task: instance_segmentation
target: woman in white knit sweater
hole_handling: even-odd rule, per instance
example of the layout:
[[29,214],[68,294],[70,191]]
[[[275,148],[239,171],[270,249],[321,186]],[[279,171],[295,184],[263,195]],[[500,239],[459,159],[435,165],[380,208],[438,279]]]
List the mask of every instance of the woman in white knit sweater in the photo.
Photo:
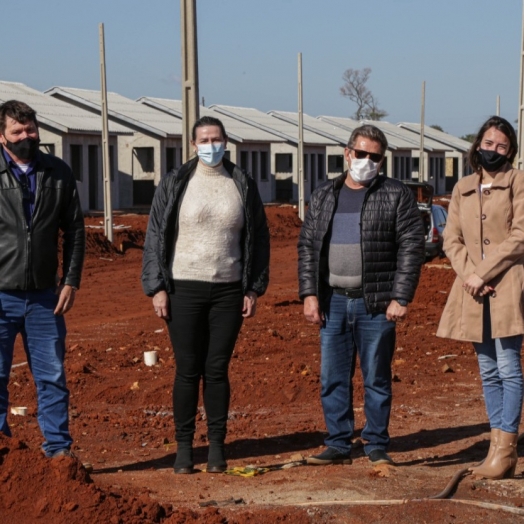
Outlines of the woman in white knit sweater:
[[207,472],[223,472],[227,467],[224,448],[230,394],[228,366],[243,319],[255,316],[257,298],[266,291],[269,273],[269,235],[264,210],[255,182],[235,165],[224,158],[227,137],[222,121],[211,117],[204,117],[195,123],[192,134],[192,145],[197,156],[163,178],[156,192],[151,211],[144,251],[142,282],[146,294],[152,297],[155,314],[166,320],[175,355],[176,369],[173,396],[177,454],[174,466],[175,473],[190,473],[194,471],[192,445],[194,434],[200,381],[202,377],[204,404],[207,418],[209,447]]

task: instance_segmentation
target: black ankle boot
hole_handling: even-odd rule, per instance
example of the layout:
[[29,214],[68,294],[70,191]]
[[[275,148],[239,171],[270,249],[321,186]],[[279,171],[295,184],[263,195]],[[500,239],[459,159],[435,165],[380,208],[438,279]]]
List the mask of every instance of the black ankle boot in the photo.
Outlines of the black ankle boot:
[[224,442],[209,442],[209,449],[207,469],[207,473],[220,473],[224,472],[227,468],[227,463],[225,457]]
[[174,472],[177,474],[190,474],[194,472],[193,465],[194,467],[193,458],[193,450],[191,442],[178,442],[177,447],[177,452],[175,461],[174,466]]

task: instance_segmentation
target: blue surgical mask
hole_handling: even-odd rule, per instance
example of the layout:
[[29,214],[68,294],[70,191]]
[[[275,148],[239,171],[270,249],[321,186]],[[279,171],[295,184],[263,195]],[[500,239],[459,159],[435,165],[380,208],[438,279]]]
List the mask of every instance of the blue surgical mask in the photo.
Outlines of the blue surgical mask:
[[225,146],[223,142],[218,143],[202,144],[197,145],[197,154],[200,159],[204,164],[208,166],[213,167],[217,166],[221,162],[225,152]]

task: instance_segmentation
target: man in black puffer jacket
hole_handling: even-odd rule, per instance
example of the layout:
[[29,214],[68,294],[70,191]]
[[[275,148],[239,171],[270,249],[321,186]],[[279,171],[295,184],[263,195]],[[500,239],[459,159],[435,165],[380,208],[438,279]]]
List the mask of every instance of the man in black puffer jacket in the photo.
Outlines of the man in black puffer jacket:
[[364,125],[354,130],[345,149],[345,157],[349,167],[348,172],[320,186],[312,195],[298,243],[299,265],[299,294],[304,303],[304,313],[307,320],[321,325],[321,397],[328,435],[325,441],[327,448],[318,455],[308,458],[309,464],[351,463],[351,443],[354,427],[352,384],[356,355],[358,351],[364,382],[364,406],[366,423],[362,431],[365,452],[373,464],[394,464],[386,451],[390,441],[388,430],[392,396],[391,379],[391,363],[395,345],[395,321],[405,319],[408,304],[414,297],[425,253],[422,219],[411,190],[401,182],[377,174],[383,161],[388,139],[376,126]]

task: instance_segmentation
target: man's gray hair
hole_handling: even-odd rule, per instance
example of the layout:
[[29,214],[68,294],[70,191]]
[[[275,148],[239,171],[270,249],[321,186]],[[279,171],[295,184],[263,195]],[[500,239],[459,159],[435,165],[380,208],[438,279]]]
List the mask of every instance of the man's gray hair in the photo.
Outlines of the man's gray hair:
[[347,147],[353,150],[358,136],[372,140],[381,144],[381,154],[384,155],[388,147],[387,139],[384,133],[377,127],[372,125],[367,124],[359,127],[354,130],[351,135],[348,142]]

